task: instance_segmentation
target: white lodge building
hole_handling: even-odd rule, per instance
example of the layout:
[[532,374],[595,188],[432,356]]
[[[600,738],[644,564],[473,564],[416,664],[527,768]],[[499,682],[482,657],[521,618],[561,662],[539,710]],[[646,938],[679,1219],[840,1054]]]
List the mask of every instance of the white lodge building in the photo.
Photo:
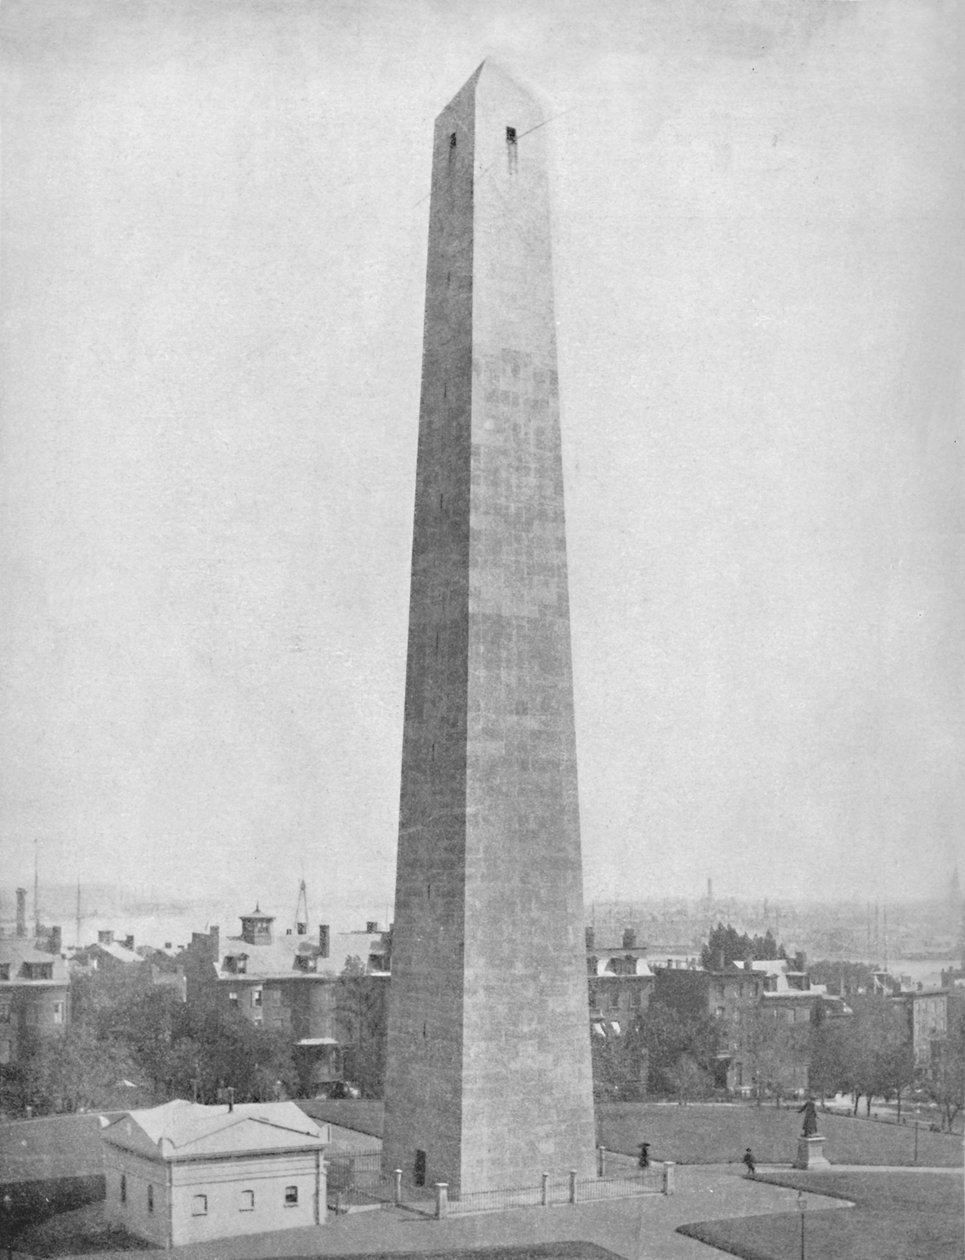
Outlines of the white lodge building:
[[326,1214],[326,1175],[322,1152],[330,1142],[329,1125],[316,1123],[291,1102],[206,1106],[178,1099],[154,1108],[127,1112],[112,1122],[101,1118],[106,1187],[105,1219],[163,1247],[324,1223]]

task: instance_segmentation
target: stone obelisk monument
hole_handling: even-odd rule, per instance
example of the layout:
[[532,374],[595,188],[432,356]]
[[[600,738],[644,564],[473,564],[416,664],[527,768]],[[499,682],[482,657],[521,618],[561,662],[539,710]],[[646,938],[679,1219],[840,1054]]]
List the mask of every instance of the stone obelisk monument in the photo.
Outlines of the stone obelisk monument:
[[544,120],[532,96],[486,61],[438,117],[435,127],[410,606],[397,882],[389,1016],[384,1163],[418,1184],[446,1181],[452,1193],[539,1183],[540,1173],[593,1172],[594,1134],[555,335]]

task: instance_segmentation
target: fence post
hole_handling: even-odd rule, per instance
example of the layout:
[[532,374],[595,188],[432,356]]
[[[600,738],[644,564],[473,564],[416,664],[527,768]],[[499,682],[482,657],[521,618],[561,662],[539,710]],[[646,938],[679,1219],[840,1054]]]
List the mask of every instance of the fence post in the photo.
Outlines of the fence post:
[[444,1219],[448,1214],[448,1183],[440,1182],[434,1186],[436,1196],[435,1211],[435,1215],[436,1219]]
[[401,1205],[402,1201],[402,1169],[393,1169],[394,1192],[393,1196],[395,1205]]
[[598,1157],[598,1176],[602,1178],[605,1174],[606,1166],[606,1150],[605,1146],[601,1145],[597,1147]]
[[541,1205],[545,1207],[548,1205],[548,1187],[549,1173],[545,1171],[541,1173]]
[[665,1161],[663,1171],[663,1194],[668,1195],[674,1194],[675,1189],[675,1161]]
[[569,1171],[569,1201],[571,1204],[575,1204],[577,1200],[576,1196],[577,1172],[574,1168]]

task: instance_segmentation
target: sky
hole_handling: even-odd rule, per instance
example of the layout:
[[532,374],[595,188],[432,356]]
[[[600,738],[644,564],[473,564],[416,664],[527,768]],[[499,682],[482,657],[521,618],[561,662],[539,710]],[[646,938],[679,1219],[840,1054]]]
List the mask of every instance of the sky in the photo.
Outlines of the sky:
[[589,899],[701,895],[709,877],[721,896],[902,898],[941,895],[961,846],[965,780],[965,548],[963,544],[963,142],[951,3],[721,3],[709,0],[331,0],[7,0],[0,15],[4,46],[2,449],[0,776],[4,884],[32,883],[35,841],[41,881],[112,880],[157,896],[210,895],[286,908],[305,877],[313,919],[337,904],[387,906],[393,898],[432,122],[484,57],[493,57],[537,95],[547,115],[585,889]]

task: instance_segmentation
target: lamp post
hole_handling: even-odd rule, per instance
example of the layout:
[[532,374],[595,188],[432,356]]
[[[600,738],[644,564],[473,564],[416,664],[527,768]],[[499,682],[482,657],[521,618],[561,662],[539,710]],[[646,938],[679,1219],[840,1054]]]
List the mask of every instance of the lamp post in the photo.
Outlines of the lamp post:
[[2,1225],[6,1248],[7,1260],[13,1260],[14,1253],[13,1248],[14,1221],[13,1214],[13,1201],[10,1193],[5,1193],[2,1202],[3,1214]]
[[805,1233],[805,1220],[806,1196],[803,1190],[798,1191],[797,1205],[800,1216],[800,1260],[806,1260]]

